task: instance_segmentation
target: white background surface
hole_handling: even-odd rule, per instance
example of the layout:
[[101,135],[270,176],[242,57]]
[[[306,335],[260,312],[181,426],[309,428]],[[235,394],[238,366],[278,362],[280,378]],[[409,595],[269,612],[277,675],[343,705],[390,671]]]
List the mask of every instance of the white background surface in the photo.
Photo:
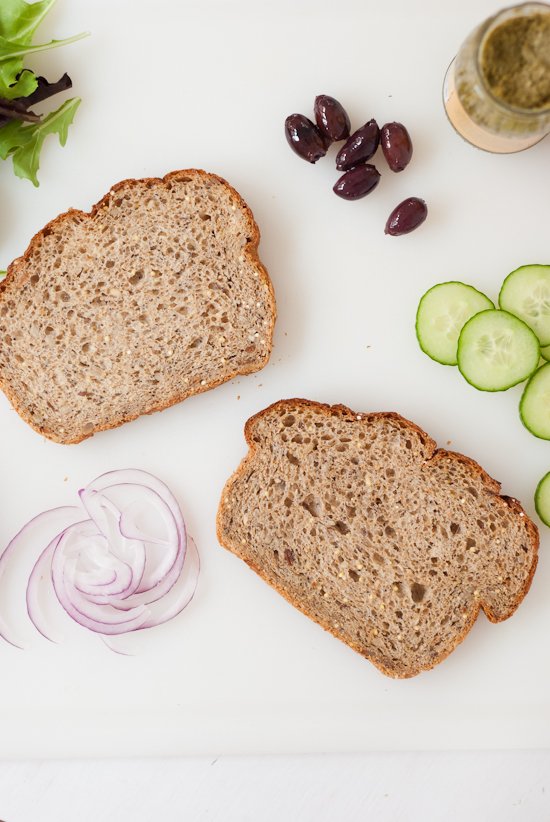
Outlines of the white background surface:
[[550,817],[550,755],[540,752],[493,753],[462,754],[434,753],[334,756],[246,758],[215,757],[182,760],[14,763],[0,765],[0,817],[6,822],[195,822],[331,822],[338,820],[349,822],[441,822],[443,817],[448,822],[547,822]]
[[[533,513],[532,496],[537,481],[550,467],[550,446],[531,437],[517,419],[518,389],[500,396],[477,393],[452,369],[441,368],[420,353],[413,337],[414,314],[419,297],[434,281],[463,278],[495,298],[504,275],[524,262],[548,262],[548,141],[521,155],[499,158],[477,152],[457,138],[446,121],[440,98],[444,70],[466,33],[496,6],[487,0],[470,0],[452,6],[431,0],[385,4],[353,0],[339,6],[327,2],[258,2],[62,0],[40,34],[62,36],[88,28],[91,39],[34,61],[53,78],[68,69],[84,101],[64,151],[52,143],[45,149],[39,191],[0,170],[4,205],[0,231],[2,263],[21,253],[36,230],[67,206],[89,208],[117,179],[197,166],[225,175],[251,205],[262,231],[261,255],[272,276],[280,308],[272,361],[265,371],[73,447],[56,446],[33,433],[0,396],[0,545],[38,510],[73,502],[76,490],[104,470],[133,465],[159,474],[177,494],[202,557],[203,571],[196,600],[179,620],[142,638],[140,654],[128,660],[109,653],[95,638],[70,630],[66,642],[56,648],[29,633],[29,651],[0,647],[4,711],[0,715],[1,757],[106,756],[249,753],[352,752],[380,749],[547,747],[550,741],[550,566],[546,533],[532,591],[512,620],[493,627],[481,616],[466,642],[439,668],[410,681],[393,682],[299,614],[216,543],[214,517],[222,485],[245,452],[241,426],[252,413],[286,395],[345,403],[358,410],[396,410],[419,423],[439,441],[474,457]],[[372,117],[406,122],[416,147],[410,168],[396,176],[383,169],[379,189],[360,203],[346,203],[333,196],[333,153],[313,168],[292,155],[283,137],[283,118],[292,111],[310,112],[315,93],[331,93],[345,103],[356,127]],[[413,235],[396,239],[383,236],[385,219],[396,203],[410,194],[425,197],[431,210],[427,223]]]

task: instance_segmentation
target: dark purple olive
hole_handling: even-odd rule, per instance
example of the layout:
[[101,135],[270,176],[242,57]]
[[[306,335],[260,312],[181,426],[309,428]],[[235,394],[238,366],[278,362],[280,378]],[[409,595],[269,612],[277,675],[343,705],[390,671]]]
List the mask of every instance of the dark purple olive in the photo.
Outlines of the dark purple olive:
[[336,158],[336,166],[338,170],[346,171],[359,164],[368,161],[375,153],[379,143],[380,134],[378,125],[374,119],[372,119],[352,134],[340,150]]
[[345,172],[334,185],[333,190],[337,195],[346,200],[356,200],[365,196],[376,187],[380,179],[380,175],[377,169],[372,164],[361,164]]
[[380,142],[383,153],[390,169],[394,172],[400,172],[407,166],[411,159],[413,150],[411,138],[406,128],[400,123],[394,122],[384,124],[380,130]]
[[285,121],[285,133],[288,143],[298,156],[313,164],[326,154],[327,148],[323,137],[313,122],[303,115],[295,113],[287,117]]
[[412,197],[403,201],[393,210],[388,219],[385,228],[385,233],[394,236],[410,233],[425,221],[428,212],[426,202],[420,198]]
[[315,98],[314,111],[316,123],[319,130],[324,137],[326,143],[327,139],[331,143],[345,139],[350,135],[350,120],[343,106],[333,97],[326,95],[320,95]]

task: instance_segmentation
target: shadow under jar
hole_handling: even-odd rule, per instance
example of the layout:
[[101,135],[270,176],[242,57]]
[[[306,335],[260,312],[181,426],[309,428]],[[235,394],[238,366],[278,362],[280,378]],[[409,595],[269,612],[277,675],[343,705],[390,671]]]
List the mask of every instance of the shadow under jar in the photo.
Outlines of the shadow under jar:
[[526,3],[505,9],[485,21],[470,34],[447,70],[443,90],[444,105],[449,120],[459,135],[476,147],[494,153],[511,153],[521,151],[537,143],[550,132],[550,5],[543,3]]

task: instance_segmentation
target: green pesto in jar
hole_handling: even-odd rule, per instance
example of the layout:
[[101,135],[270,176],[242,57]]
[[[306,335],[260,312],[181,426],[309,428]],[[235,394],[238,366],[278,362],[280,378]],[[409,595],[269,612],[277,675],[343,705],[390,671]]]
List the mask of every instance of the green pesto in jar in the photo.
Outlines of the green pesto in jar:
[[528,111],[540,111],[550,107],[550,14],[539,14],[509,19],[499,25],[489,33],[482,45],[480,57],[480,67],[483,78],[491,94],[509,106]]
[[487,150],[492,150],[491,145],[498,143],[500,149],[514,145],[514,150],[520,150],[533,144],[550,132],[550,7],[549,3],[529,2],[505,9],[485,21],[469,35],[462,45],[452,65],[452,85],[454,93],[446,104],[446,109],[452,123],[459,117],[463,122],[458,131],[463,134],[469,119],[476,134],[471,140],[477,145],[481,142]]

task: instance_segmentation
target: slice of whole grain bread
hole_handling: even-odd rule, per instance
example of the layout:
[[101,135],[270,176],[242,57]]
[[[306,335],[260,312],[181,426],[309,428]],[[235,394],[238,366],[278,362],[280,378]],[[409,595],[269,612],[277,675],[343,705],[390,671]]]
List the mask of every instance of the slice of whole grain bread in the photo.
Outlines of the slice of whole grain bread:
[[0,385],[18,412],[35,429],[56,442],[73,443],[144,414],[160,410],[236,377],[262,369],[270,357],[276,311],[272,284],[257,255],[259,233],[252,214],[237,192],[219,177],[196,169],[174,172],[161,179],[125,180],[114,187],[88,214],[73,209],[55,219],[34,237],[25,254],[10,265],[6,278],[0,285]]
[[250,419],[244,428],[250,451],[225,487],[218,512],[218,536],[221,544],[237,555],[300,610],[375,664],[383,673],[396,678],[411,677],[443,660],[465,638],[481,608],[492,622],[504,620],[514,612],[528,591],[537,563],[538,531],[516,500],[498,495],[501,486],[466,456],[436,448],[435,442],[417,426],[394,413],[357,414],[343,406],[328,406],[300,399],[278,402]]

